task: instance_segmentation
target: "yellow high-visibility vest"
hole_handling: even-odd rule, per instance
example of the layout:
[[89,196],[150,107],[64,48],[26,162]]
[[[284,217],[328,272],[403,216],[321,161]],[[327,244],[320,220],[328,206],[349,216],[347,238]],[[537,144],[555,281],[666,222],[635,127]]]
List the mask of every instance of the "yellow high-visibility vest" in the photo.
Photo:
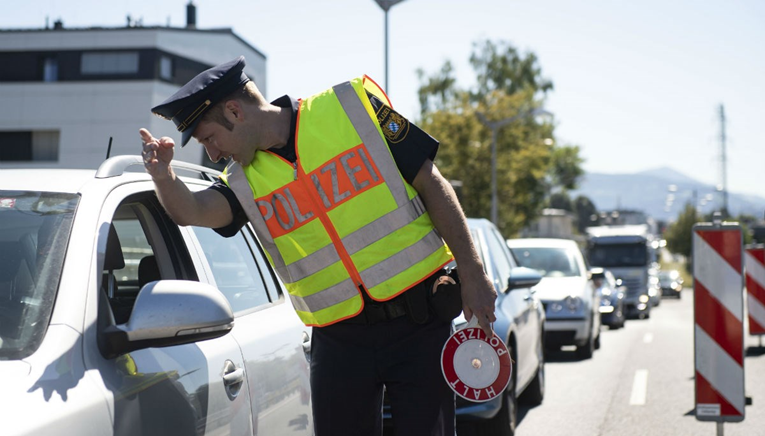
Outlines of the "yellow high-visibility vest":
[[358,315],[365,305],[361,292],[366,291],[373,300],[384,301],[391,299],[427,278],[452,260],[452,255],[433,225],[416,190],[404,180],[391,154],[364,88],[387,101],[387,97],[371,79],[362,76],[300,101],[296,133],[297,162],[291,163],[270,151],[258,151],[250,165],[243,168],[237,164],[229,165],[222,178],[236,194],[256,232],[272,265],[284,283],[299,317],[306,325],[325,326]]

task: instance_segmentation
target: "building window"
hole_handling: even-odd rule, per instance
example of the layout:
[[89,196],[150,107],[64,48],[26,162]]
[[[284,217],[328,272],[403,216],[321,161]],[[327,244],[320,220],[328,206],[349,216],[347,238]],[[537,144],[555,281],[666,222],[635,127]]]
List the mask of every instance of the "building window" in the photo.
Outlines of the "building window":
[[58,63],[56,58],[52,57],[47,57],[44,59],[43,78],[44,82],[54,82],[58,81]]
[[138,72],[139,60],[138,52],[117,52],[113,53],[101,52],[99,53],[83,53],[81,59],[81,70],[82,74],[98,75],[111,74],[134,74]]
[[0,132],[0,162],[54,162],[58,161],[58,154],[60,133],[57,131],[17,131],[13,132]]
[[173,76],[172,71],[172,66],[173,66],[171,57],[166,56],[162,56],[160,59],[160,78],[167,80],[172,80]]

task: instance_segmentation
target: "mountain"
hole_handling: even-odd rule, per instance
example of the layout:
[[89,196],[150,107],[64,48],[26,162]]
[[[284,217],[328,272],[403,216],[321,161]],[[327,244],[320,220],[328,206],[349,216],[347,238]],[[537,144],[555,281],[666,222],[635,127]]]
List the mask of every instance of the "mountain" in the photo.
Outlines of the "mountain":
[[[695,202],[703,213],[709,213],[719,208],[722,203],[722,194],[711,185],[705,184],[668,167],[663,167],[631,174],[619,174],[587,173],[583,178],[578,189],[571,193],[571,198],[581,195],[588,196],[599,210],[627,209],[640,210],[657,220],[670,221],[675,219],[687,202]],[[729,209],[732,215],[744,213],[762,218],[765,210],[765,198],[728,192]],[[671,187],[676,190],[670,191]]]

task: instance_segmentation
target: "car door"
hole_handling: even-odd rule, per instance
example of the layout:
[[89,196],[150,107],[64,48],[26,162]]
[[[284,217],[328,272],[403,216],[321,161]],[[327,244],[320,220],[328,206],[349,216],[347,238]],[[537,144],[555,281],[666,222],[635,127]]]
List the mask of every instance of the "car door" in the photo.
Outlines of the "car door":
[[[87,365],[98,374],[112,412],[113,435],[248,435],[253,434],[249,393],[244,389],[245,367],[240,349],[234,337],[230,334],[217,338],[183,345],[142,349],[107,359],[97,350],[98,330],[88,343]],[[138,292],[146,282],[163,279],[200,280],[180,230],[164,213],[155,196],[152,183],[133,183],[118,187],[110,194],[104,204],[96,232],[96,254],[93,269],[97,288],[89,292],[102,303],[97,310],[96,326],[128,322]]]
[[283,434],[287,432],[292,435],[313,435],[313,425],[310,400],[309,367],[307,357],[310,345],[310,329],[299,320],[265,256],[250,227],[246,226],[233,237],[223,238],[210,229],[198,227],[190,228],[199,246],[202,260],[209,272],[208,279],[228,298],[235,313],[235,326],[231,333],[242,349],[245,361],[255,434],[264,435]]
[[504,299],[509,300],[499,302],[504,306],[510,303],[514,307],[518,353],[518,385],[523,386],[535,372],[537,366],[536,357],[536,340],[538,329],[535,319],[536,318],[530,288],[507,291],[510,273],[514,264],[504,240],[495,228],[489,227],[485,233],[487,247],[491,254],[498,272],[498,279],[501,284],[501,288],[505,293]]

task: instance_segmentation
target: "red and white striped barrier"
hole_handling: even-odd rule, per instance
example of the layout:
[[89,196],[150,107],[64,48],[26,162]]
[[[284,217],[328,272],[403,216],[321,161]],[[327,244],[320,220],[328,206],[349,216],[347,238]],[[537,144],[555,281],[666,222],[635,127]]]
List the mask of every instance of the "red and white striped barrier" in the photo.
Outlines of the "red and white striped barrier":
[[733,422],[743,421],[745,415],[743,315],[743,274],[742,233],[739,225],[724,225],[698,224],[693,227],[693,266],[694,286],[696,419],[702,421]]
[[745,252],[745,267],[749,329],[749,335],[765,335],[765,248],[756,247],[758,248],[748,248]]

